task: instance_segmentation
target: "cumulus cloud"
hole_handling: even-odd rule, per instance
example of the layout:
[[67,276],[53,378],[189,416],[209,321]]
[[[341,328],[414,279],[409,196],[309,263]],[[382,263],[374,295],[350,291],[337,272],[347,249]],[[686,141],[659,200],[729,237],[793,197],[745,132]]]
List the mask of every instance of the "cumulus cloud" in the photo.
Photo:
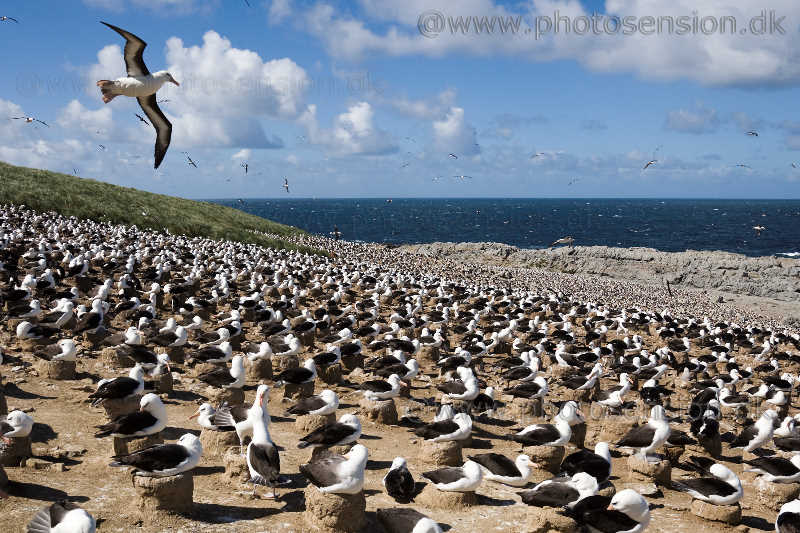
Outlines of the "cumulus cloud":
[[110,107],[102,107],[95,110],[88,109],[77,100],[72,100],[67,105],[60,113],[57,122],[61,127],[68,128],[73,131],[77,130],[94,136],[98,131],[105,132],[111,132],[113,123],[112,110]]
[[702,105],[693,110],[682,109],[678,110],[670,111],[667,116],[665,125],[666,129],[683,133],[700,134],[711,133],[717,130],[721,122],[716,110],[705,107]]
[[[606,0],[605,15],[618,18],[633,17],[633,26],[645,29],[625,36],[622,25],[599,23],[599,35],[594,34],[590,13],[576,0],[539,0],[507,8],[489,0],[468,0],[458,3],[457,11],[446,5],[433,6],[425,0],[398,2],[387,0],[360,0],[365,17],[344,14],[327,3],[319,2],[307,10],[303,19],[305,29],[318,38],[332,56],[354,60],[373,54],[440,57],[452,54],[487,56],[507,55],[535,61],[574,60],[595,72],[631,72],[647,79],[665,80],[688,79],[711,85],[796,85],[800,80],[800,35],[796,30],[800,14],[800,5],[794,0],[775,0],[768,6],[781,20],[780,27],[773,25],[773,34],[762,35],[752,34],[751,29],[759,30],[760,20],[751,28],[751,19],[762,16],[764,5],[761,0],[712,0],[699,9],[695,0]],[[544,29],[547,16],[553,21],[555,12],[569,18],[571,31],[547,32],[534,39],[528,34],[512,35],[498,31],[476,35],[474,23],[469,31],[461,32],[453,20],[458,17],[499,17],[520,22],[521,33],[526,30],[528,22],[535,21]],[[437,8],[444,16],[444,30],[434,38],[421,37],[417,26],[420,14]],[[699,28],[702,17],[713,17],[720,28],[722,17],[735,17],[736,26],[726,21],[725,31],[706,35]],[[698,27],[682,35],[676,34],[678,17],[688,17],[689,25]],[[644,17],[653,17],[654,27],[664,29],[661,33],[649,32],[650,24]],[[379,30],[371,27],[372,18],[380,21]],[[588,20],[590,30],[576,32],[574,28],[585,28]]]
[[235,161],[241,161],[250,159],[252,155],[252,150],[248,149],[242,149],[232,155],[231,159]]
[[311,143],[323,146],[336,155],[384,155],[396,152],[397,147],[388,132],[374,126],[374,112],[371,105],[367,102],[359,102],[349,107],[347,111],[337,116],[331,129],[326,129],[319,126],[315,105],[309,105],[307,109],[299,119],[300,124],[306,128],[307,135]]
[[451,152],[461,155],[475,155],[479,153],[480,149],[476,141],[476,132],[474,128],[466,122],[465,117],[464,109],[459,107],[452,107],[443,119],[434,121],[432,124],[434,137],[434,143],[438,150],[445,152]]

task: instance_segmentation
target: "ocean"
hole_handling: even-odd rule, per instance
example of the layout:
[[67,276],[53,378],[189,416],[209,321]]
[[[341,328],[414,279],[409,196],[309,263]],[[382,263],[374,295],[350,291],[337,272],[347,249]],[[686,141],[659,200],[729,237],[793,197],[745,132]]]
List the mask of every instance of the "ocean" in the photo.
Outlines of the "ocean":
[[[664,251],[719,250],[754,256],[777,255],[800,258],[800,200],[572,199],[376,199],[288,199],[226,199],[213,201],[282,223],[299,227],[313,234],[330,235],[336,225],[346,240],[398,244],[440,242],[499,242],[523,248],[543,248],[561,237],[572,236],[578,246],[602,245],[620,247],[649,247]],[[754,226],[765,227],[759,236]]]

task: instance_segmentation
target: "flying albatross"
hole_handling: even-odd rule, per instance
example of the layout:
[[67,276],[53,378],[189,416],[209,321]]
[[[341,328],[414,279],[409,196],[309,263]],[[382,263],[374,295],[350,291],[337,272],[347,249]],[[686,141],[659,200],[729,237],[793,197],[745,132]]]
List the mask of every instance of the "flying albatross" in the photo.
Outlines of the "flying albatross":
[[136,97],[142,109],[147,116],[157,132],[154,155],[155,157],[154,168],[158,168],[162,161],[170,144],[172,129],[172,125],[157,105],[156,93],[164,83],[169,82],[180,85],[168,71],[159,71],[151,74],[143,61],[143,52],[147,44],[140,38],[118,27],[102,22],[105,25],[120,34],[126,41],[124,56],[128,76],[112,80],[99,80],[96,85],[101,89],[104,103],[108,103],[119,95]]

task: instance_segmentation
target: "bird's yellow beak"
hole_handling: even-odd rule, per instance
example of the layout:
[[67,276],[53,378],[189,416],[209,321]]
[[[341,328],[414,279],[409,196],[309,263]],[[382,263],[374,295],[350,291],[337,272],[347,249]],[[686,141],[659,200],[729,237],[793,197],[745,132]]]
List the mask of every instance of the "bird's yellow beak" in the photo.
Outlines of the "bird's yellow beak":
[[189,420],[193,419],[199,416],[200,412],[199,410],[194,413],[194,414],[189,417]]

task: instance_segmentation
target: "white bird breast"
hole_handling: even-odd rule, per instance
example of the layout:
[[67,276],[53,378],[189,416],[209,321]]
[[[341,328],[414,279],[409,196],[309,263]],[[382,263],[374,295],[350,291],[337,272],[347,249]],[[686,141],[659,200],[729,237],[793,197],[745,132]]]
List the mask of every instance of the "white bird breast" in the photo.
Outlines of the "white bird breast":
[[116,87],[114,92],[125,96],[134,97],[142,97],[149,96],[157,92],[163,84],[163,81],[158,81],[150,76],[137,76],[135,77],[126,77],[120,78],[115,81]]

